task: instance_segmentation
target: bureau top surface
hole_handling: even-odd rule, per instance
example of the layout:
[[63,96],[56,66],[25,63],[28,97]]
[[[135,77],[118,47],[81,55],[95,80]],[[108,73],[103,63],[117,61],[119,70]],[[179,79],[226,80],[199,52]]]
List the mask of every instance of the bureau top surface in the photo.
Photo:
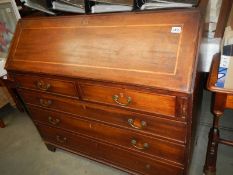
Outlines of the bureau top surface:
[[197,63],[196,54],[198,47],[198,38],[200,27],[200,16],[198,10],[167,11],[138,13],[125,13],[96,15],[65,17],[40,18],[24,19],[19,21],[15,34],[6,65],[6,70],[17,71],[23,71],[56,75],[87,78],[147,86],[184,92],[190,92],[192,89],[193,78]]

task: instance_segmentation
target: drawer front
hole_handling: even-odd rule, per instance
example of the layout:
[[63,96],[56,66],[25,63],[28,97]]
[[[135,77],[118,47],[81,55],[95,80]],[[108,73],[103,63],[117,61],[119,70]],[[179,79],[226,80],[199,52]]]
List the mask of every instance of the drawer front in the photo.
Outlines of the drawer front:
[[[46,117],[42,122],[50,125],[54,125],[70,131],[74,132],[106,142],[124,147],[125,147],[133,151],[136,151],[144,155],[152,156],[158,157],[176,162],[182,164],[184,163],[184,150],[185,150],[183,145],[175,144],[170,142],[155,138],[146,136],[135,132],[123,129],[110,126],[87,120],[75,118],[66,117],[60,118],[56,118],[50,115],[51,119]],[[54,122],[56,124],[50,124]]]
[[152,174],[161,175],[183,175],[183,168],[178,167],[170,164],[146,157],[145,157],[134,152],[129,152],[124,149],[120,149],[119,147],[115,147],[86,138],[79,135],[75,135],[59,129],[44,126],[40,125],[41,126],[37,126],[44,140],[64,148],[66,148],[84,155],[118,166],[121,169],[127,169],[134,172],[146,175],[154,175]]
[[[138,132],[149,134],[168,139],[174,140],[178,142],[185,143],[186,137],[187,128],[186,124],[181,122],[173,121],[161,118],[153,117],[130,112],[124,110],[116,109],[110,107],[102,109],[99,105],[85,105],[85,108],[81,107],[82,108],[78,107],[80,104],[75,104],[78,106],[74,109],[79,109],[76,114],[82,117],[97,121],[100,121],[108,124],[115,125],[132,129]],[[33,119],[41,122],[48,123],[50,117],[52,121],[58,120],[62,123],[63,119],[69,115],[60,112],[56,112],[38,108],[30,105],[27,105]],[[73,115],[69,116],[77,117]]]
[[62,80],[56,79],[46,78],[38,76],[22,75],[16,75],[15,78],[17,82],[18,82],[20,87],[25,88],[32,89],[49,92],[65,95],[72,96],[77,96],[77,92],[75,84],[75,82],[71,81]]
[[81,93],[82,99],[85,100],[89,101],[105,103],[118,106],[135,109],[148,112],[165,115],[171,116],[175,116],[175,109],[176,97],[174,96],[170,96],[152,93],[139,92],[137,91],[127,89],[105,86],[96,84],[92,84],[80,83]]
[[29,90],[25,90],[19,89],[18,91],[24,102],[28,104],[31,104],[46,108],[51,109],[68,112],[71,113],[78,113],[76,112],[85,110],[85,106],[80,104],[79,101],[79,100],[73,98],[69,98],[57,96],[49,94],[36,92]]

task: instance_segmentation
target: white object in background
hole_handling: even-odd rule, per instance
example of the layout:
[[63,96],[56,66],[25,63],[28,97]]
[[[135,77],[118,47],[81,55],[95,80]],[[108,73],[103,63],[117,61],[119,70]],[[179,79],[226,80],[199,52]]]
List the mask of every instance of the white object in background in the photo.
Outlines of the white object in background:
[[222,0],[209,0],[206,12],[205,22],[207,23],[212,22],[217,23],[218,21],[218,19],[219,15],[222,2]]
[[104,4],[99,3],[91,7],[91,13],[95,13],[110,12],[115,12],[119,11],[117,12],[124,11],[132,11],[133,7],[131,6],[124,5],[120,5]]
[[25,2],[24,5],[31,8],[47,13],[52,15],[56,15],[53,11],[49,10],[48,6],[47,8],[47,4],[46,0],[22,0]]
[[16,4],[15,0],[0,0],[0,4],[7,3],[9,3],[10,2],[14,12],[15,16],[17,20],[21,18],[19,13],[18,8]]
[[223,46],[230,45],[232,45],[233,43],[233,28],[232,30],[231,26],[227,26],[225,29],[223,41]]
[[7,74],[6,70],[4,69],[5,63],[5,59],[0,59],[0,77],[1,77]]
[[150,1],[145,1],[147,2],[143,4],[140,9],[143,10],[152,9],[156,9],[171,8],[189,8],[193,6],[193,4],[186,3],[176,2],[172,2],[164,0],[148,0]]
[[200,71],[205,72],[209,72],[210,70],[211,65],[213,57],[215,54],[220,52],[221,38],[204,38],[201,43],[200,48],[200,54],[201,64]]
[[0,47],[0,75],[1,75],[6,72],[3,69],[5,64],[5,60],[8,54],[8,51],[13,35],[18,19],[20,19],[20,15],[18,11],[18,9],[16,5],[15,0],[1,0],[0,3],[0,28],[1,28],[0,32],[1,36]]
[[57,1],[53,1],[52,4],[52,9],[57,10],[69,12],[78,13],[85,13],[85,9],[83,8],[82,8],[72,5],[62,2]]

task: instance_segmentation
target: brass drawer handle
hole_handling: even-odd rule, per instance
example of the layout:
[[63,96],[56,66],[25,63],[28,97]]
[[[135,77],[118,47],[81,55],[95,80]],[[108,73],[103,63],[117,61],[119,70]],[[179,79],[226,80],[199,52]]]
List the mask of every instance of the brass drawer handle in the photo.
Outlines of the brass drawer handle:
[[48,117],[48,120],[50,124],[55,125],[59,124],[60,122],[60,120],[58,119],[53,119],[52,117]]
[[40,90],[46,91],[52,86],[50,84],[43,81],[44,80],[39,80],[38,82],[37,80],[36,87]]
[[140,125],[138,126],[135,125],[135,120],[134,120],[130,118],[129,120],[128,118],[128,122],[130,126],[136,129],[142,129],[146,127],[147,125],[148,124],[144,121],[142,121],[138,124]]
[[114,101],[118,104],[122,106],[127,106],[132,102],[132,98],[128,96],[126,98],[127,103],[125,103],[125,104],[118,101],[121,96],[121,98],[125,96],[121,93],[120,95],[113,95],[113,97],[112,97]]
[[40,105],[44,107],[47,107],[51,105],[52,103],[52,101],[51,100],[41,99],[40,100]]
[[66,137],[62,137],[58,135],[56,137],[56,141],[60,143],[66,143],[67,142],[67,138]]
[[133,139],[131,141],[132,146],[133,146],[137,149],[141,150],[145,150],[145,149],[149,148],[149,144],[147,143],[142,143],[144,144],[138,143],[137,144],[137,140]]

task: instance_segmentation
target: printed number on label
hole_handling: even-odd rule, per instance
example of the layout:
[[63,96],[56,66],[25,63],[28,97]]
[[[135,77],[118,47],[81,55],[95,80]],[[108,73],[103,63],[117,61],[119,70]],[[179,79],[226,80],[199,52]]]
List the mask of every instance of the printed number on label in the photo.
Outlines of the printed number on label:
[[172,27],[171,32],[172,33],[181,33],[182,32],[182,28],[180,27]]

